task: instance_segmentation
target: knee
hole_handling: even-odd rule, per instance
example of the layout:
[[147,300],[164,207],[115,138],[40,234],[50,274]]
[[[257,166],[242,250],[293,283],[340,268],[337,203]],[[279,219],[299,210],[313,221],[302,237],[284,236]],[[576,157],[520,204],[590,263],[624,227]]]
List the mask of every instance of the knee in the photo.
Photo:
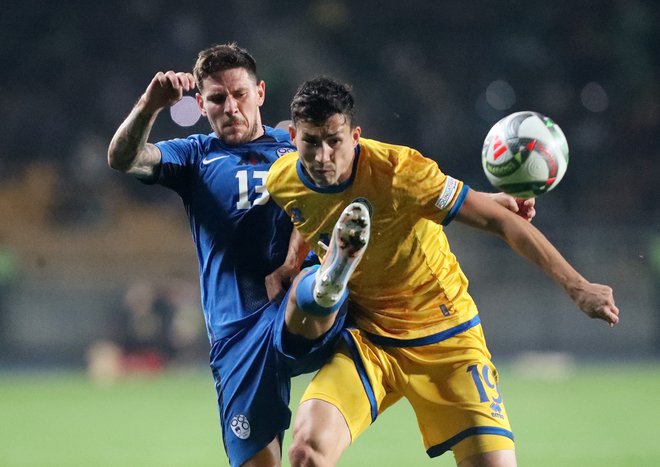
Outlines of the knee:
[[322,455],[309,440],[302,439],[294,436],[291,444],[288,450],[288,455],[290,463],[292,467],[309,467],[323,465],[321,461]]
[[311,399],[303,402],[299,408],[293,427],[293,437],[288,452],[291,467],[333,466],[337,464],[341,455],[350,443],[350,433],[342,414],[336,407],[329,403],[318,399]]

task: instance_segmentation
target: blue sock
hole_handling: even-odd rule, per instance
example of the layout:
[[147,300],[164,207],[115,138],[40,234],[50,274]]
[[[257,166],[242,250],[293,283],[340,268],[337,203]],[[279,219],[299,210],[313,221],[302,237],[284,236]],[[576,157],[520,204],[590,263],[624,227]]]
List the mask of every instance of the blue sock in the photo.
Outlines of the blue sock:
[[338,311],[341,306],[348,296],[348,290],[345,290],[341,300],[331,307],[324,307],[319,305],[314,299],[313,292],[315,284],[315,274],[320,265],[314,265],[306,270],[307,273],[299,282],[296,289],[296,302],[299,308],[306,313],[315,316],[327,316]]

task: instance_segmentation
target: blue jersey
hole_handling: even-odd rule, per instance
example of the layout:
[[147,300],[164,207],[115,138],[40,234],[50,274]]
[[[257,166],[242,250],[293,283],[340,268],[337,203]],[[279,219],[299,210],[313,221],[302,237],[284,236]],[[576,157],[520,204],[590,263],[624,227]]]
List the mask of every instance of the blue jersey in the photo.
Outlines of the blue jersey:
[[280,156],[295,149],[286,131],[265,127],[265,133],[261,138],[242,145],[234,146],[226,145],[212,133],[208,135],[193,135],[186,138],[156,143],[162,154],[162,161],[156,182],[174,190],[181,196],[187,213],[199,263],[202,304],[210,342],[237,332],[252,315],[259,312],[268,302],[264,280],[266,276],[283,263],[286,256],[292,226],[288,216],[272,201],[266,188],[266,177],[271,164]]

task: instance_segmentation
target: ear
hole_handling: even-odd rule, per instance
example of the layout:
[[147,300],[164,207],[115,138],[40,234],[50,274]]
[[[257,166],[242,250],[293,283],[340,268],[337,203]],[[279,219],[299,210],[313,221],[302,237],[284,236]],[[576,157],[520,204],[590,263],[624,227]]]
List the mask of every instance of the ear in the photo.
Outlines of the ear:
[[259,106],[262,106],[265,100],[265,83],[262,79],[257,85],[258,103]]
[[196,93],[195,97],[200,111],[203,116],[206,116],[207,114],[204,105],[204,101],[202,96],[198,93]]
[[296,129],[293,123],[291,124],[290,124],[288,128],[290,137],[291,140],[294,145],[297,143],[295,143],[296,133]]
[[361,126],[357,126],[351,130],[351,136],[353,140],[354,147],[358,145],[360,136],[361,136]]

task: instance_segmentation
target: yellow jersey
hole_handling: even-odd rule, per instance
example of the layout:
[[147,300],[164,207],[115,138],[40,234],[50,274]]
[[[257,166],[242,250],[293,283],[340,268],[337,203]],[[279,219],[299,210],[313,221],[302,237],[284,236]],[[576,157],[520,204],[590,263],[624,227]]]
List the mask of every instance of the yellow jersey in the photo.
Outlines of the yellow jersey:
[[460,181],[444,174],[433,160],[426,158],[414,149],[361,138],[357,147],[351,177],[338,186],[317,187],[302,170],[297,152],[286,154],[275,162],[269,170],[267,188],[274,201],[287,212],[295,226],[320,257],[325,251],[318,245],[319,241],[327,242],[343,209],[357,198],[365,199],[371,206],[371,231],[369,244],[359,265],[349,281],[350,299],[350,312],[359,328],[374,335],[401,340],[417,339],[442,333],[472,320],[478,320],[476,306],[467,291],[468,281],[451,251],[443,228],[453,217],[461,206],[469,188]]

